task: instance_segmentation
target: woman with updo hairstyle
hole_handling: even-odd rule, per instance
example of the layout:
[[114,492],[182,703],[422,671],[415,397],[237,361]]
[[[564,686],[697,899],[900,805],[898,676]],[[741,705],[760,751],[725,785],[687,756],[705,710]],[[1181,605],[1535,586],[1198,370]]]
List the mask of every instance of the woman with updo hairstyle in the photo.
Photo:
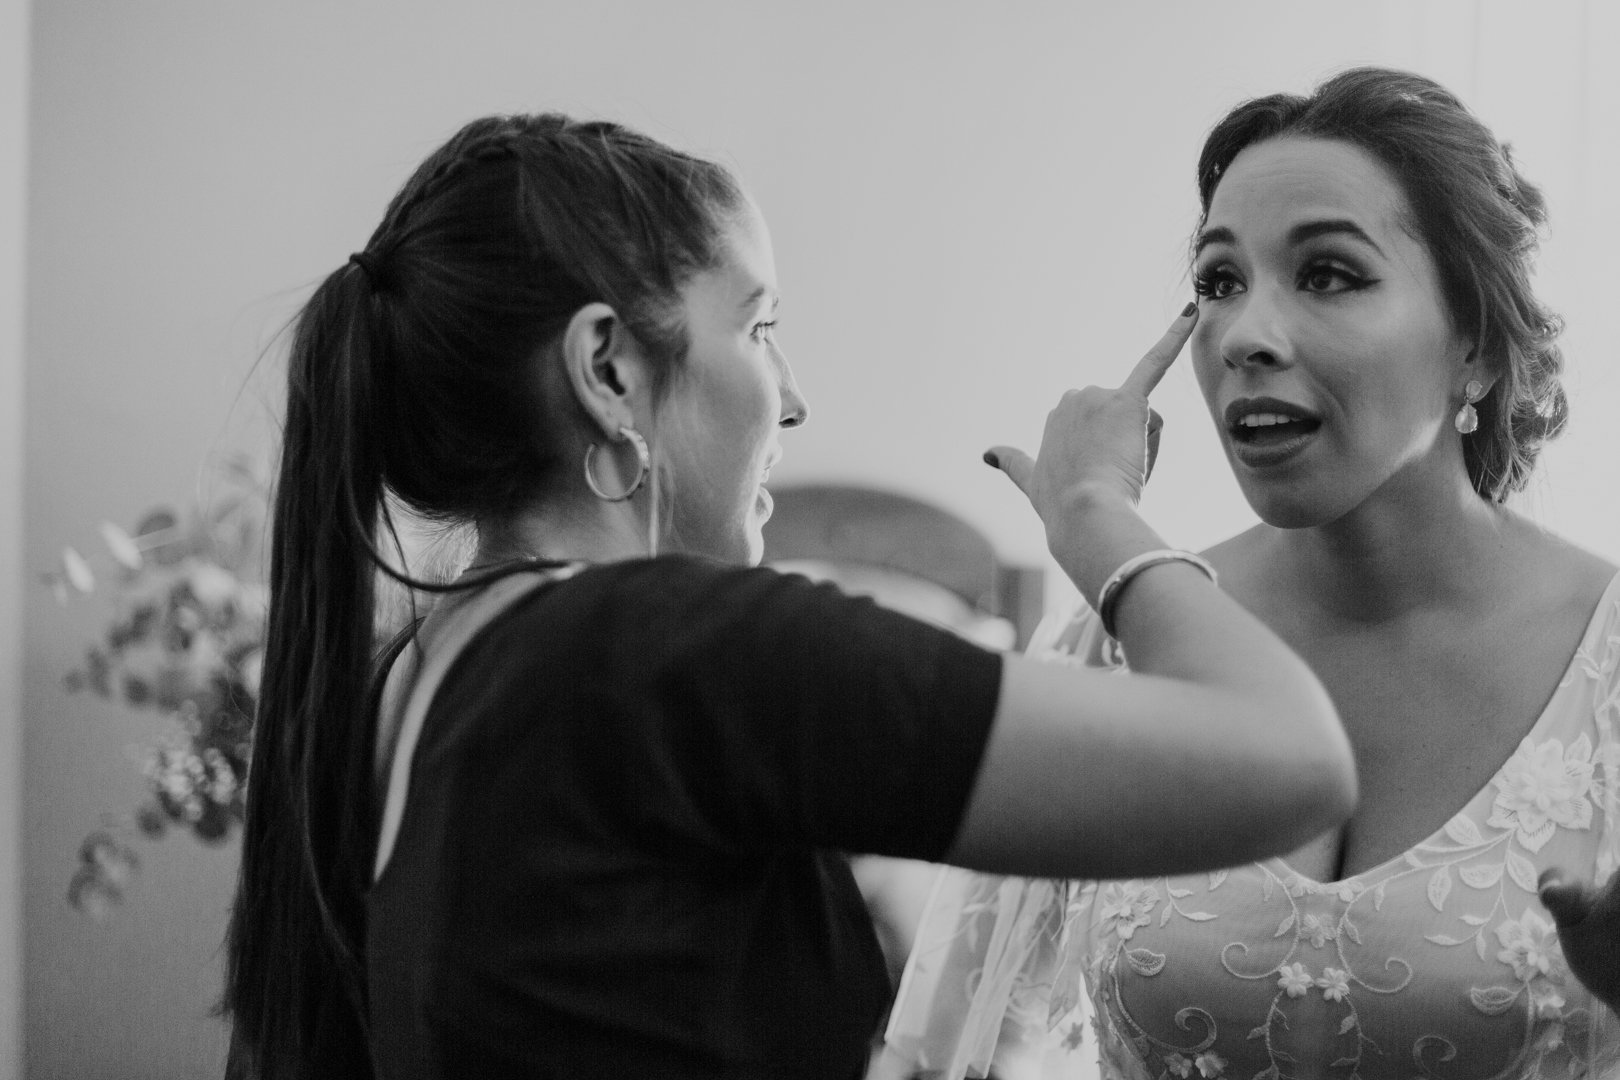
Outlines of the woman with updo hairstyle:
[[[807,579],[757,568],[781,433],[806,421],[808,408],[774,336],[779,292],[769,233],[758,210],[727,171],[614,124],[540,114],[471,122],[417,169],[366,245],[320,283],[295,324],[272,533],[271,606],[224,996],[232,1078],[858,1078],[889,991],[883,960],[843,852],[949,860],[988,871],[1085,875],[1183,871],[1287,849],[1344,817],[1355,799],[1348,745],[1319,682],[1277,638],[1214,587],[1202,559],[1167,547],[1134,510],[1153,447],[1147,397],[1198,321],[1191,304],[1116,390],[1074,391],[1051,413],[1040,456],[994,451],[1043,517],[1054,555],[1084,593],[1102,602],[1143,677],[1130,679],[1005,657]],[[395,529],[401,511],[475,536],[471,562],[450,582],[419,581]],[[410,589],[425,611],[383,648],[376,608],[382,575]],[[1152,809],[1164,820],[1127,839],[1120,825]],[[1133,783],[1151,769],[1177,786],[1168,796]]]
[[1467,332],[1495,377],[1483,396],[1473,402],[1476,427],[1463,442],[1464,463],[1476,492],[1498,504],[1528,484],[1541,445],[1561,432],[1569,416],[1562,383],[1561,322],[1533,293],[1533,262],[1547,218],[1543,194],[1516,169],[1509,147],[1500,143],[1447,91],[1422,78],[1363,68],[1325,84],[1311,100],[1278,94],[1241,105],[1210,133],[1198,162],[1198,189],[1205,223],[1216,188],[1238,154],[1252,144],[1279,137],[1341,141],[1357,147],[1397,177],[1407,204],[1403,223],[1430,252],[1444,305],[1457,327]]
[[[1089,882],[1022,881],[947,871],[923,926],[888,1034],[895,1058],[951,1076],[1071,1075],[1082,1058],[1100,1059],[1104,1078],[1528,1078],[1620,1076],[1620,881],[1620,580],[1613,565],[1550,534],[1506,505],[1529,481],[1540,447],[1567,423],[1557,319],[1533,294],[1530,270],[1545,217],[1543,198],[1488,129],[1442,86],[1410,73],[1364,67],[1330,78],[1308,97],[1278,94],[1239,104],[1210,132],[1196,166],[1201,215],[1191,254],[1201,319],[1190,341],[1197,378],[1234,474],[1261,524],[1205,552],[1227,592],[1304,656],[1328,687],[1354,747],[1363,797],[1351,819],[1282,856],[1205,873]],[[1038,635],[1034,651],[1118,672],[1137,666],[1089,610]]]

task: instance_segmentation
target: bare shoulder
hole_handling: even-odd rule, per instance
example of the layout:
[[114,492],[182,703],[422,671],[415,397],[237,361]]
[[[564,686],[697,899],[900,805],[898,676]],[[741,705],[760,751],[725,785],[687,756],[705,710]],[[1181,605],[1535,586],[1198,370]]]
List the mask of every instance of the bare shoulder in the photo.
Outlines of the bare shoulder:
[[1276,530],[1264,525],[1257,525],[1200,552],[1216,569],[1224,590],[1242,602],[1251,604],[1261,596],[1273,591],[1276,585],[1270,570],[1275,569],[1273,542]]
[[1516,543],[1510,546],[1514,553],[1504,571],[1518,580],[1528,595],[1539,598],[1546,607],[1583,615],[1592,610],[1620,571],[1615,563],[1543,528],[1523,517],[1515,515]]
[[1271,530],[1259,524],[1206,548],[1200,553],[1220,570],[1225,569],[1236,572],[1241,567],[1253,561],[1265,545],[1265,541]]

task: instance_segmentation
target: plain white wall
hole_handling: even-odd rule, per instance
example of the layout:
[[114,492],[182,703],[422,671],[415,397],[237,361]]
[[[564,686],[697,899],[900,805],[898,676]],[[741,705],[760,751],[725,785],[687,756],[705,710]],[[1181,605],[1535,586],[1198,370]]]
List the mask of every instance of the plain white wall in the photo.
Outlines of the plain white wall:
[[[1481,56],[1513,60],[1506,5],[1373,3],[1324,8],[1285,1],[1220,6],[839,0],[802,4],[710,0],[575,3],[286,0],[254,5],[168,0],[125,5],[55,0],[34,10],[26,464],[26,568],[45,570],[63,543],[92,544],[100,519],[129,524],[152,503],[190,499],[211,456],[270,443],[280,358],[255,362],[311,285],[361,245],[410,167],[465,119],[492,111],[552,108],[619,119],[736,167],[771,221],[785,296],[781,337],[812,403],[812,423],[788,437],[779,478],[879,482],[937,502],[981,524],[1013,556],[1044,560],[1041,531],[1015,490],[978,460],[990,442],[1035,443],[1047,408],[1067,386],[1116,380],[1188,297],[1184,241],[1196,218],[1192,167],[1204,129],[1242,96],[1305,88],[1327,72],[1365,61],[1417,66],[1466,93],[1484,84]],[[34,586],[25,595],[27,1047],[29,1077],[215,1077],[224,1038],[209,1018],[235,852],[177,839],[142,846],[144,875],[129,904],[106,926],[85,922],[63,899],[83,833],[136,804],[142,786],[127,749],[156,730],[154,720],[61,691],[60,679],[106,615],[93,601],[62,609]],[[1186,367],[1169,376],[1156,403],[1171,423],[1145,510],[1176,543],[1205,545],[1252,520],[1226,470]],[[1579,401],[1576,427],[1542,497],[1554,525],[1613,556],[1620,552],[1615,510],[1592,497],[1620,438]],[[1529,170],[1568,151],[1540,122],[1570,103],[1555,78],[1481,110],[1523,145]],[[1595,203],[1578,193],[1551,191],[1560,220],[1580,231]],[[1606,357],[1574,355],[1583,388],[1614,388]],[[1567,18],[1606,19],[1570,0]]]
[[23,0],[0,0],[0,1080],[16,1080],[22,1069],[21,791],[23,730],[21,708],[23,559],[23,508],[24,262],[26,206],[28,62],[28,4]]

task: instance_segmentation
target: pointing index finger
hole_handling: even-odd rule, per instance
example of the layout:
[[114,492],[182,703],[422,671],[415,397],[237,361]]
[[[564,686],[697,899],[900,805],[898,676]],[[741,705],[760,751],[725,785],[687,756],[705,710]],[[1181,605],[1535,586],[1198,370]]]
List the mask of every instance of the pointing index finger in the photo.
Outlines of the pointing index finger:
[[1133,369],[1122,385],[1120,389],[1135,392],[1145,399],[1158,384],[1178,356],[1197,323],[1199,310],[1196,302],[1190,301],[1163,336],[1148,351]]

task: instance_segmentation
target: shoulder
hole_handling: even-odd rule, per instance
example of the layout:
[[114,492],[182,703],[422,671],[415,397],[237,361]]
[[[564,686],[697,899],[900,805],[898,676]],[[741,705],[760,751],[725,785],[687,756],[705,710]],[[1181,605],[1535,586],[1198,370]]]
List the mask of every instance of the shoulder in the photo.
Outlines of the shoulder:
[[1265,576],[1272,561],[1268,542],[1274,530],[1258,524],[1251,528],[1204,549],[1200,554],[1214,566],[1224,585],[1229,583],[1234,584]]
[[571,655],[634,657],[644,667],[675,664],[706,668],[767,659],[779,664],[801,659],[813,662],[829,654],[863,650],[878,658],[898,650],[927,648],[935,637],[957,640],[953,634],[880,607],[869,598],[849,596],[832,584],[768,568],[730,565],[698,557],[679,555],[617,562],[594,567],[520,601],[506,619],[490,628],[485,645]]
[[1502,583],[1516,582],[1527,613],[1532,619],[1538,614],[1551,621],[1566,623],[1585,623],[1589,617],[1601,614],[1595,610],[1615,586],[1620,570],[1613,562],[1545,529],[1521,515],[1513,514],[1511,518],[1512,554],[1498,573]]
[[775,602],[819,598],[824,602],[846,599],[834,587],[814,584],[800,575],[782,573],[768,568],[731,565],[696,556],[668,555],[651,558],[624,560],[592,567],[549,589],[540,590],[519,605],[529,614],[544,612],[553,617],[568,611],[607,620],[644,619],[666,613],[684,613],[711,617],[740,610],[763,610]]
[[1221,589],[1251,613],[1275,627],[1282,624],[1297,607],[1300,598],[1291,591],[1288,581],[1277,573],[1280,562],[1279,530],[1261,523],[1203,550],[1201,554],[1215,568]]
[[801,574],[779,571],[770,567],[729,564],[700,556],[679,554],[620,561],[593,568],[578,577],[577,582],[604,592],[652,593],[678,597],[719,592],[766,595],[779,591],[798,594],[842,595],[834,586],[814,582]]

